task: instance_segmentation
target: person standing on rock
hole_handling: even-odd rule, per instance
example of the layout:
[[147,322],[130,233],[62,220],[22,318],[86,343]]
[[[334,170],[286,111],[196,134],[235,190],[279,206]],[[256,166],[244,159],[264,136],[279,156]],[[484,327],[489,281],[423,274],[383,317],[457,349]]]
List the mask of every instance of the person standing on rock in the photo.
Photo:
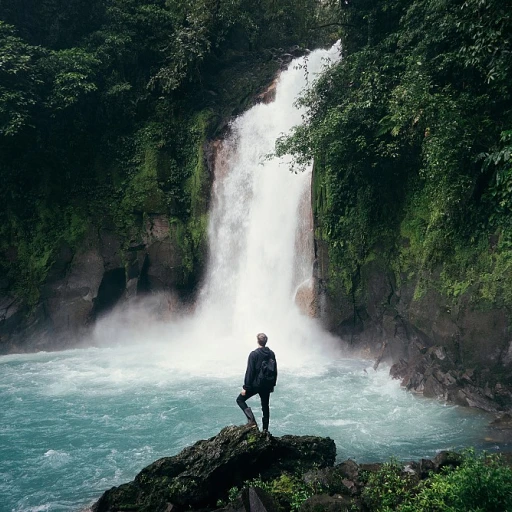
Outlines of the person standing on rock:
[[246,401],[255,395],[259,394],[263,413],[262,424],[264,432],[268,432],[269,420],[269,403],[270,395],[274,390],[277,379],[277,364],[274,352],[265,346],[268,339],[265,333],[258,333],[257,338],[258,348],[252,351],[249,355],[243,388],[236,401],[248,419],[248,425],[258,426],[251,408],[247,406]]

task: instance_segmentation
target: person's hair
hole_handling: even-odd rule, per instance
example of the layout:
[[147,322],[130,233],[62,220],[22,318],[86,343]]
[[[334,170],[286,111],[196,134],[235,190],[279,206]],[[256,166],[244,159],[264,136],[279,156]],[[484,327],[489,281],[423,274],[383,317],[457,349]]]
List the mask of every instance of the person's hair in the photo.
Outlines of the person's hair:
[[260,333],[258,334],[257,335],[257,340],[259,345],[263,347],[266,345],[268,339],[265,333]]

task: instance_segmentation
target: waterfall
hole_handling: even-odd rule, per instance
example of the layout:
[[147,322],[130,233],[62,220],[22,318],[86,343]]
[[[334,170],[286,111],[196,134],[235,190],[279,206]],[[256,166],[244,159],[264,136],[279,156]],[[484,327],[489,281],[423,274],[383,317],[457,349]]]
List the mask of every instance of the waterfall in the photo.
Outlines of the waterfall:
[[240,375],[244,370],[248,352],[255,348],[257,332],[265,332],[282,368],[311,367],[314,359],[317,368],[324,368],[325,360],[339,355],[340,341],[323,331],[315,315],[313,268],[314,259],[313,224],[311,205],[311,169],[294,174],[290,158],[271,157],[278,137],[285,135],[302,122],[304,111],[295,104],[300,95],[328,65],[339,58],[339,46],[335,45],[329,50],[317,50],[293,62],[277,79],[274,102],[257,104],[231,123],[228,137],[216,143],[211,208],[209,214],[209,256],[205,278],[193,311],[183,316],[176,314],[163,323],[149,319],[145,306],[151,307],[151,298],[143,301],[140,312],[136,307],[124,308],[103,318],[95,325],[92,341],[96,346],[133,344],[141,349],[148,344],[151,357],[158,355],[159,364],[188,375]]
[[200,295],[196,313],[202,324],[208,324],[211,333],[236,340],[254,338],[257,332],[266,332],[271,343],[273,339],[292,340],[296,349],[297,342],[311,326],[312,320],[303,316],[293,299],[311,302],[313,262],[313,236],[310,192],[311,186],[311,169],[298,173],[291,172],[291,162],[286,158],[271,157],[277,138],[288,133],[301,122],[303,111],[295,105],[298,96],[330,62],[335,61],[339,55],[339,47],[335,46],[329,50],[317,50],[305,57],[292,62],[287,70],[280,75],[276,89],[275,102],[256,105],[231,124],[230,135],[217,150],[215,162],[215,176],[209,230],[209,260],[206,280]]

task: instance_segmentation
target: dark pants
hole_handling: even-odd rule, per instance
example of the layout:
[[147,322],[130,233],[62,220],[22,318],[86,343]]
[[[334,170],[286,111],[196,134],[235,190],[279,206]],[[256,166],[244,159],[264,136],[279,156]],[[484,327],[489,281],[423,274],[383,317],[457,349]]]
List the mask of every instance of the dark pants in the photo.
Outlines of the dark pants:
[[246,401],[257,394],[260,396],[261,404],[263,415],[262,422],[264,431],[268,429],[269,421],[269,407],[270,391],[262,391],[264,390],[256,391],[257,390],[251,391],[247,390],[245,395],[239,394],[236,401],[240,408],[244,411],[248,408]]

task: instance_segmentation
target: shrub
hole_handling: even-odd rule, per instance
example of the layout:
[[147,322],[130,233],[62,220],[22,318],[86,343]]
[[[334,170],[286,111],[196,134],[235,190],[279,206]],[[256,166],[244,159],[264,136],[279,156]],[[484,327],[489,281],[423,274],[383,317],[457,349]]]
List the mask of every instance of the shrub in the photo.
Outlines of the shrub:
[[[244,483],[243,488],[254,487],[259,487],[274,498],[282,510],[298,511],[303,502],[315,494],[323,491],[315,486],[307,484],[299,477],[283,474],[278,478],[269,481],[265,481],[260,478],[249,480]],[[239,495],[240,489],[236,487],[229,490],[228,499],[229,503],[234,503]]]
[[503,463],[501,456],[484,454],[476,455],[473,450],[468,450],[465,454],[461,465],[455,469],[446,467],[442,472],[431,477],[422,484],[418,493],[405,505],[397,509],[401,512],[499,512],[512,511],[512,469]]
[[379,512],[387,512],[393,510],[400,512],[503,512],[512,511],[512,469],[504,464],[500,455],[475,454],[474,450],[464,452],[460,466],[456,467],[446,466],[440,473],[434,474],[416,486],[412,477],[403,472],[401,464],[394,460],[384,464],[377,472],[369,474],[362,496],[364,503],[369,510]]
[[401,464],[395,459],[392,459],[388,462],[384,463],[378,471],[368,474],[365,487],[362,494],[363,502],[372,511],[384,512],[395,509],[404,502],[408,502],[411,498],[411,488],[415,485],[411,476],[403,472]]

